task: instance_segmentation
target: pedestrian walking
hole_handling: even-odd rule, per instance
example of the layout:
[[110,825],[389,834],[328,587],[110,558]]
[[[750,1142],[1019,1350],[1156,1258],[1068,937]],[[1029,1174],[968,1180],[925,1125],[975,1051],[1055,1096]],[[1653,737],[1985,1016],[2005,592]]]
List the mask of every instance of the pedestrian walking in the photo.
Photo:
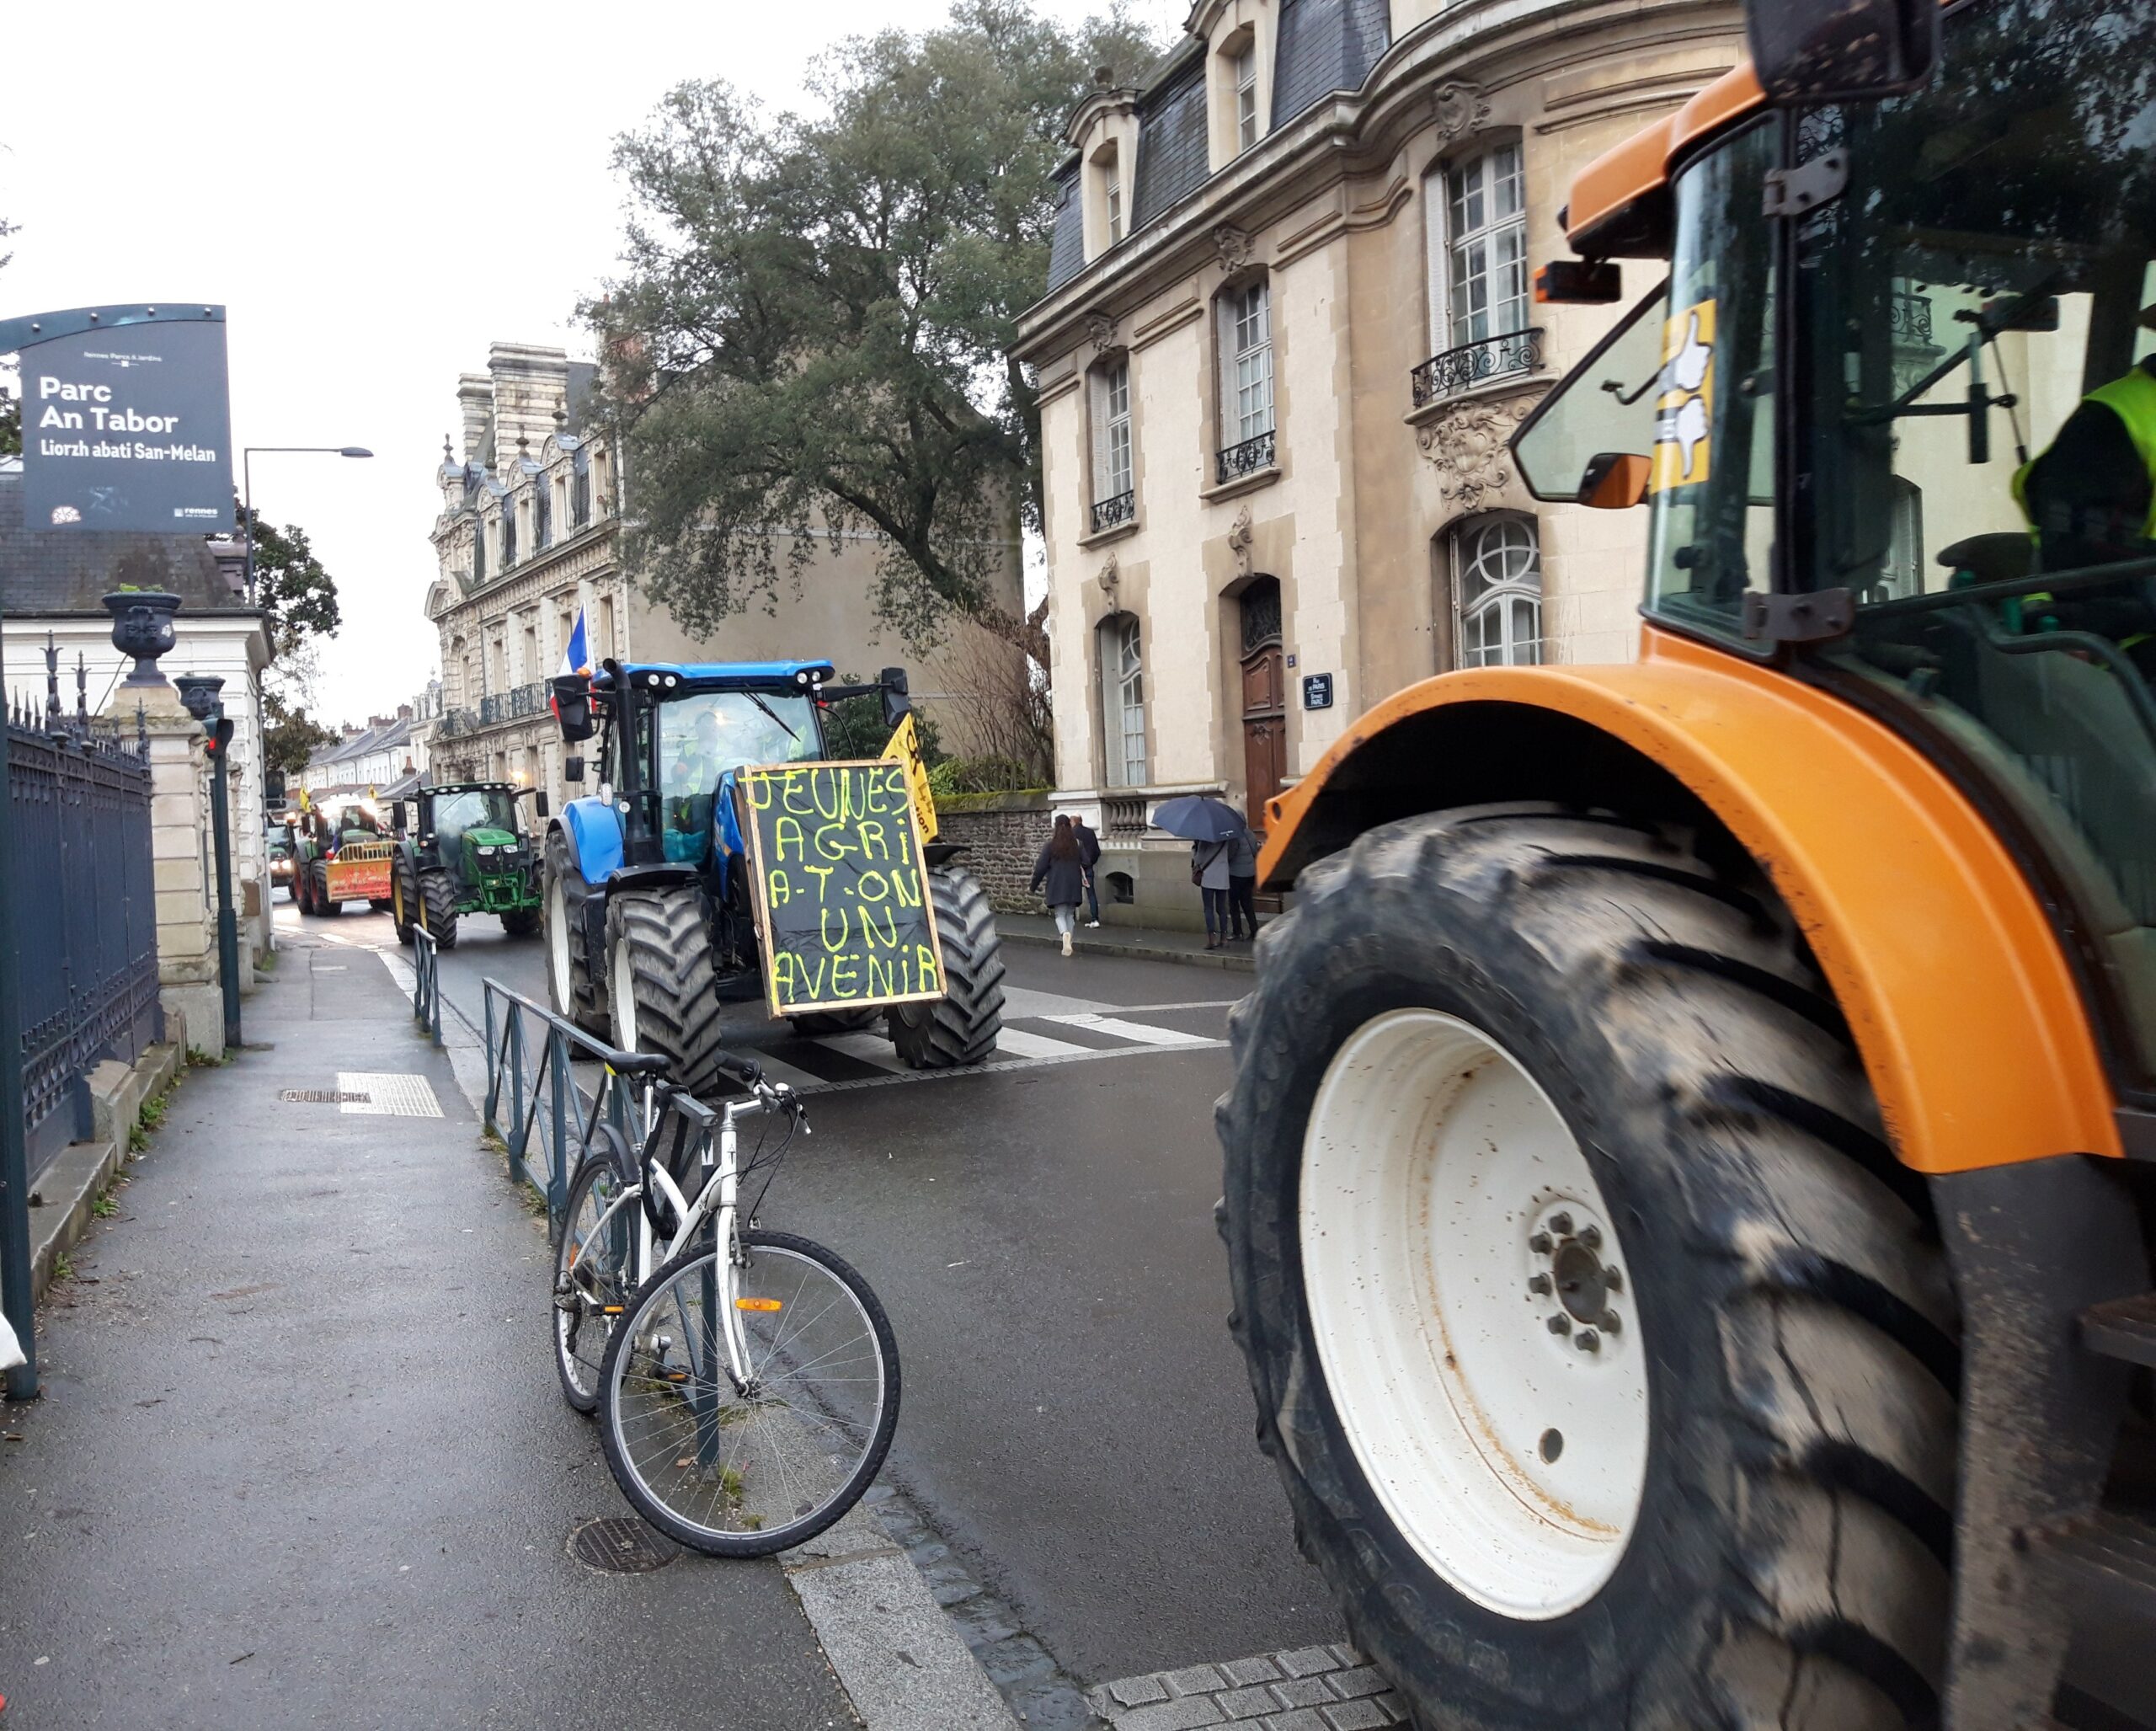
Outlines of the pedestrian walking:
[[1207,934],[1207,950],[1219,949],[1227,941],[1230,854],[1234,837],[1229,836],[1214,841],[1193,841],[1191,861],[1192,881],[1201,889]]
[[1087,908],[1086,925],[1091,928],[1100,927],[1101,920],[1097,893],[1097,865],[1102,851],[1097,834],[1086,825],[1082,817],[1074,817],[1072,826],[1081,852]]
[[1067,958],[1074,953],[1074,934],[1078,909],[1083,895],[1086,873],[1081,848],[1068,815],[1058,815],[1052,834],[1038,857],[1030,884],[1035,893],[1043,893],[1054,916],[1062,942],[1062,954]]
[[1257,846],[1253,834],[1246,827],[1230,839],[1229,918],[1231,938],[1236,941],[1254,939],[1256,929],[1254,896],[1257,864]]

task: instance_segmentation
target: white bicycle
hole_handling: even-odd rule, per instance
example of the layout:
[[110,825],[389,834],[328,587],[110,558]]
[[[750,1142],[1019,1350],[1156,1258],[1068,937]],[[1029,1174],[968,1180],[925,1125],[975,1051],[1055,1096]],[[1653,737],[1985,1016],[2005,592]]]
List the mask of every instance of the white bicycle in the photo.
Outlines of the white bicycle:
[[[571,1186],[557,1258],[553,1311],[558,1369],[571,1406],[599,1414],[606,1460],[624,1493],[653,1525],[686,1547],[713,1556],[761,1557],[798,1545],[835,1522],[865,1492],[888,1451],[897,1418],[901,1376],[895,1341],[883,1308],[861,1274],[830,1250],[793,1235],[764,1230],[739,1204],[744,1181],[763,1174],[757,1204],[797,1130],[806,1135],[806,1108],[792,1088],[766,1082],[753,1061],[727,1063],[749,1095],[712,1109],[664,1079],[662,1058],[617,1052],[608,1061],[610,1080],[631,1079],[638,1090],[643,1146],[634,1160],[611,1124],[595,1122]],[[741,1159],[739,1125],[765,1114],[787,1122],[784,1138]]]

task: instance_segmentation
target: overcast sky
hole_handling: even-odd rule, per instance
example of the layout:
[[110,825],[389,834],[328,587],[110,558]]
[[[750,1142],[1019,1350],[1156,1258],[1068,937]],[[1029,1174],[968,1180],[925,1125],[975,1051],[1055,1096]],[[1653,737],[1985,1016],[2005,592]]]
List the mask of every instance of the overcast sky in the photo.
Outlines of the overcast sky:
[[[227,305],[235,446],[363,445],[374,460],[272,455],[254,460],[254,503],[270,520],[302,525],[339,584],[345,624],[323,654],[322,712],[332,722],[393,709],[438,670],[437,637],[420,608],[435,567],[428,535],[441,501],[432,477],[456,419],[456,377],[482,366],[494,339],[590,346],[570,323],[575,302],[611,270],[618,249],[622,196],[609,168],[610,143],[683,78],[721,76],[780,106],[796,104],[808,61],[840,38],[889,24],[922,29],[944,16],[947,0],[606,0],[463,11],[392,0],[368,6],[119,0],[86,29],[80,8],[10,7],[8,98],[0,110],[0,215],[21,225],[0,283],[0,315],[102,303],[195,300]],[[1135,0],[1134,13],[1165,33],[1181,25],[1188,0]],[[1065,19],[1096,8],[1082,0],[1037,0]]]

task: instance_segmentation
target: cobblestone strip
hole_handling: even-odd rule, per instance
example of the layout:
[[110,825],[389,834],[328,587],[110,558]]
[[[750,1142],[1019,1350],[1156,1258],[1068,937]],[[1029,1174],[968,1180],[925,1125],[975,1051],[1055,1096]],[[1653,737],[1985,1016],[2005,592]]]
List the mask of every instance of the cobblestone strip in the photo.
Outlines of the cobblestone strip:
[[1377,1731],[1408,1723],[1404,1705],[1359,1653],[1343,1643],[1293,1649],[1214,1664],[1202,1664],[1122,1680],[1088,1691],[1086,1698],[1098,1714],[1118,1731],[1199,1731],[1199,1727],[1234,1726],[1240,1731]]

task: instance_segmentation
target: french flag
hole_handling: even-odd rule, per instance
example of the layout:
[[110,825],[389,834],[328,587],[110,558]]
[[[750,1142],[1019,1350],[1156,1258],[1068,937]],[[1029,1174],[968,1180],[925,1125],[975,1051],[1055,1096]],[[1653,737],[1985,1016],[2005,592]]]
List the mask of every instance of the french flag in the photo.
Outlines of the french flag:
[[591,670],[584,612],[580,606],[557,676],[589,675]]

